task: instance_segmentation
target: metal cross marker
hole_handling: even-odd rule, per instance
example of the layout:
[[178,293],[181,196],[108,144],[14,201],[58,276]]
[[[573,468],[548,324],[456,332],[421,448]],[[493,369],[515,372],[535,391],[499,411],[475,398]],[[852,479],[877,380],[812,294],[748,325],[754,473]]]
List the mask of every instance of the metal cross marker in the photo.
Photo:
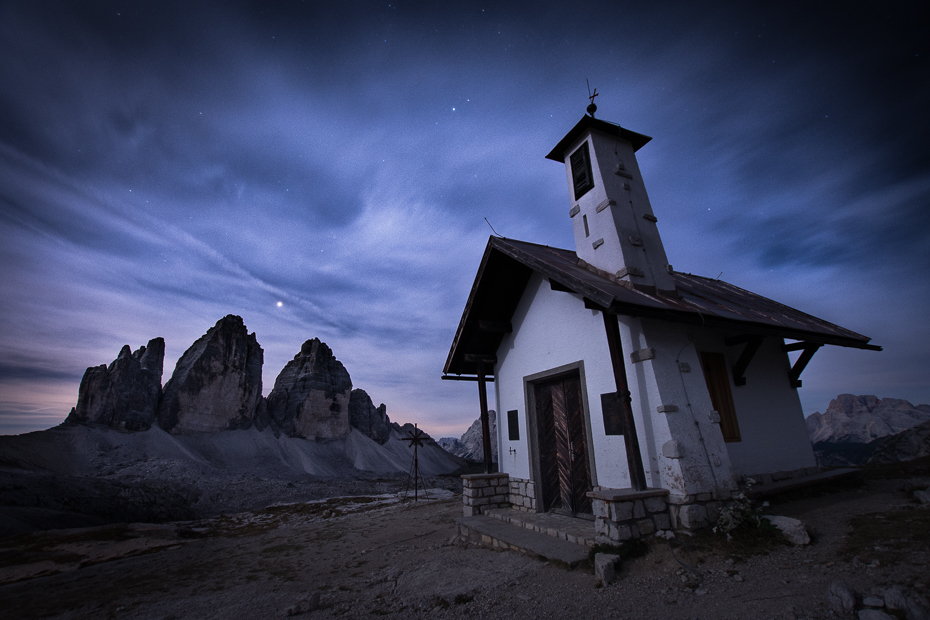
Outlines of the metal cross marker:
[[[414,481],[414,502],[418,501],[419,472],[418,467],[418,447],[423,447],[425,439],[425,433],[419,429],[415,423],[414,431],[407,437],[402,440],[409,442],[414,451],[413,460],[410,475]],[[408,483],[404,495],[404,501],[408,497],[410,478],[408,476]],[[424,494],[427,499],[430,498],[424,486]]]

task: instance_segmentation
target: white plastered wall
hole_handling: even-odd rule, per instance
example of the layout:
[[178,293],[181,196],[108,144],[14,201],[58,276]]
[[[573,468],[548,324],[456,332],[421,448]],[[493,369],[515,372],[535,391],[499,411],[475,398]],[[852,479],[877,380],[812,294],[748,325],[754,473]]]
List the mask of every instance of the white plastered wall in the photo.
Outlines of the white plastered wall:
[[[641,445],[650,485],[665,488],[675,495],[693,495],[722,489],[731,490],[736,486],[720,427],[711,414],[713,410],[691,334],[684,325],[655,320],[620,317],[620,330],[633,408],[640,436],[648,437]],[[651,359],[633,363],[631,356],[640,350],[650,350]]]
[[[790,359],[782,349],[783,339],[770,337],[765,339],[745,371],[746,385],[737,387],[733,384],[732,372],[728,373],[741,440],[726,444],[734,474],[739,478],[755,474],[789,471],[815,466],[816,462],[804,420],[803,411],[797,391],[789,382]],[[700,335],[697,343],[700,350],[724,353],[730,370],[737,361],[744,345],[725,347],[724,338],[738,333],[718,331]]]
[[[601,488],[627,488],[631,486],[623,435],[605,435],[600,394],[616,392],[602,313],[585,308],[581,296],[552,290],[547,279],[534,273],[512,319],[513,332],[502,340],[495,372],[495,391],[499,421],[500,470],[517,478],[532,479],[534,446],[528,423],[526,378],[570,365],[580,365],[590,443],[592,482]],[[712,409],[695,349],[683,327],[663,322],[620,317],[619,327],[635,422],[648,486],[666,488],[678,495],[696,494],[735,486],[719,426],[710,419]],[[518,410],[520,440],[510,442],[506,418],[509,410]],[[663,457],[662,446],[674,438],[684,446],[682,458]],[[633,363],[630,353],[650,347],[656,349],[655,359]],[[678,405],[678,412],[659,412],[659,405]],[[678,361],[687,361],[693,372],[681,374]]]
[[[512,319],[513,332],[505,337],[497,353],[498,361],[495,371],[495,390],[501,422],[498,426],[500,441],[500,469],[514,477],[532,479],[531,444],[536,439],[529,435],[525,378],[557,368],[579,363],[583,366],[582,387],[586,421],[591,441],[590,447],[592,482],[597,486],[616,487],[629,486],[623,436],[605,436],[599,394],[616,391],[601,312],[586,309],[580,296],[552,290],[547,279],[534,272]],[[506,417],[509,410],[518,410],[520,441],[509,441]]]

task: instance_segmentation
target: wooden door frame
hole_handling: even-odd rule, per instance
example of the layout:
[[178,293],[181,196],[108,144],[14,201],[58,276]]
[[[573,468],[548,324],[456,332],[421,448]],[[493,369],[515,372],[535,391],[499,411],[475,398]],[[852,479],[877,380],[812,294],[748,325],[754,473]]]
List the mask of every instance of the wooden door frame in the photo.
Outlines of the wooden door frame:
[[542,382],[570,375],[577,372],[580,384],[582,411],[585,439],[587,443],[587,453],[591,485],[596,488],[598,486],[593,445],[592,428],[591,424],[584,366],[584,360],[578,361],[523,377],[523,382],[527,416],[527,442],[529,451],[530,469],[531,476],[534,483],[536,512],[543,512],[543,508],[538,429],[536,410],[535,385]]

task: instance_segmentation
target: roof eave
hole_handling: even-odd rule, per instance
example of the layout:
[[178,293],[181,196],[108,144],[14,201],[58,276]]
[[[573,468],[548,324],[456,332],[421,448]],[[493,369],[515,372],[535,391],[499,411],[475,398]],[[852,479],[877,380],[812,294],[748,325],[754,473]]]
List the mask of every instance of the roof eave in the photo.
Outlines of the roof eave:
[[591,129],[597,130],[612,136],[616,136],[631,143],[634,152],[638,150],[652,139],[651,137],[626,129],[616,124],[589,116],[585,115],[559,142],[545,158],[562,163],[565,159],[565,150],[585,131]]

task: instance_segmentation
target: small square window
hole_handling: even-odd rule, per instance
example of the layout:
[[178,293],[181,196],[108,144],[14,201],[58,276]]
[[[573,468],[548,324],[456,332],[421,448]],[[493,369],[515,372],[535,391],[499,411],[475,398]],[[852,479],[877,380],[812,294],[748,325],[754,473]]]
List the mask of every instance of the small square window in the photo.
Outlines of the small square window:
[[590,159],[588,142],[584,142],[570,157],[570,162],[572,174],[575,201],[594,187],[593,177]]

